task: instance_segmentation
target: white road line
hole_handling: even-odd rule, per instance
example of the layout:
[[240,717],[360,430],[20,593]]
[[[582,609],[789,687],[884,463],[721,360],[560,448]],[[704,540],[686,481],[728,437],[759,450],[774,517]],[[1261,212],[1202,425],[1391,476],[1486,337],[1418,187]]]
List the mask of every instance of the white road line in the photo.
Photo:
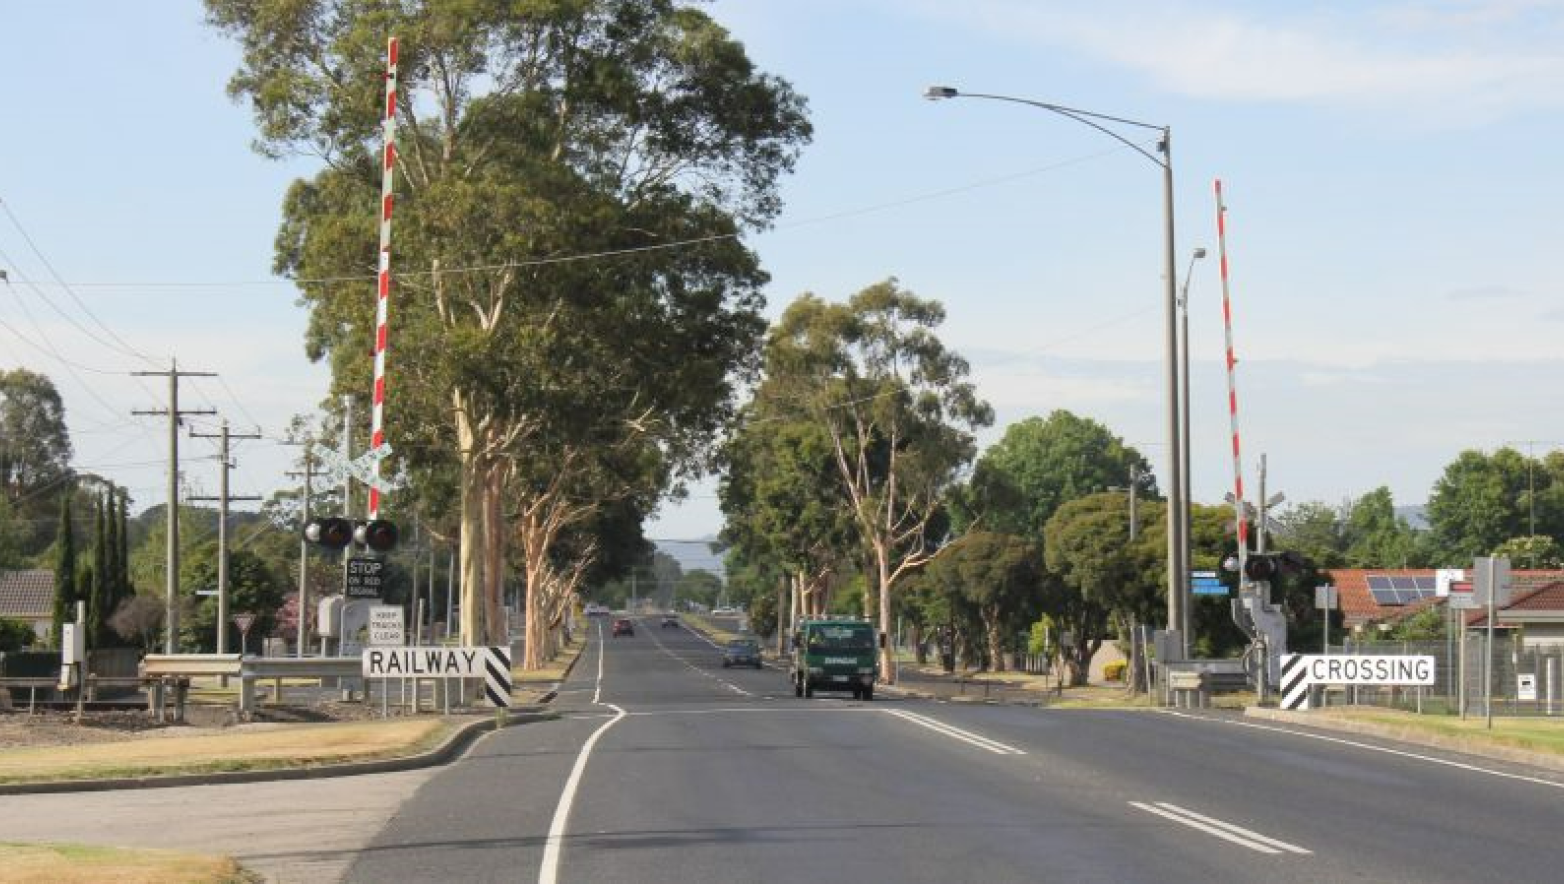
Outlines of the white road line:
[[[612,727],[626,716],[626,712],[618,706],[599,703],[594,693],[594,704],[604,705],[616,712],[615,716],[596,729],[582,747],[565,784],[551,822],[538,878],[539,884],[556,884],[563,840],[566,830],[571,809],[590,754],[600,738]],[[598,692],[600,692],[603,675],[602,638],[602,626],[598,623],[599,653]]]
[[900,718],[941,734],[997,754],[1006,755],[1026,755],[1025,751],[925,716],[903,710],[887,709],[878,709],[877,711]]
[[597,624],[598,650],[598,669],[595,688],[592,701],[595,704],[600,704],[600,697],[604,672],[604,660],[606,648],[603,642],[603,633],[601,620]]
[[1564,789],[1564,782],[1505,772],[1466,763],[1329,736],[1250,722],[1211,718],[1170,711],[1163,714],[1200,721],[1244,727],[1337,744],[1446,766],[1458,769],[1560,789]]
[[1168,802],[1157,802],[1157,806],[1222,829],[1257,842],[1288,852],[1303,855],[1310,855],[1312,851],[1291,843],[1272,838],[1227,822],[1210,817]]
[[1131,801],[1130,805],[1139,809],[1174,821],[1222,839],[1261,853],[1272,855],[1279,854],[1283,851],[1266,844],[1235,833],[1229,829],[1247,833],[1247,830],[1225,823],[1220,827],[1168,810],[1163,807],[1149,805],[1141,802]]

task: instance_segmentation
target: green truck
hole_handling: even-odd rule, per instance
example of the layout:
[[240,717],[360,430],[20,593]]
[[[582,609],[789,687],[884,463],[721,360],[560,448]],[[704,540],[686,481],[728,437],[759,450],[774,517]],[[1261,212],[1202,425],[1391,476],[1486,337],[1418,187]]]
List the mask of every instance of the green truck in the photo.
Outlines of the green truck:
[[851,619],[806,619],[799,622],[792,638],[790,670],[796,697],[812,697],[816,690],[851,692],[856,699],[872,700],[878,674],[878,662],[874,628],[870,623]]

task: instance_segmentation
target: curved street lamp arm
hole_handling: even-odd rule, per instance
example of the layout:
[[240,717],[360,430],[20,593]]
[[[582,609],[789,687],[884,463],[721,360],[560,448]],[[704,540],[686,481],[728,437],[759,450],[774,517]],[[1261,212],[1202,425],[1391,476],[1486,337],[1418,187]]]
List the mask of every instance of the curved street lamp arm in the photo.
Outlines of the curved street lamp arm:
[[980,98],[1024,104],[1050,111],[1089,126],[1111,137],[1140,154],[1158,166],[1165,166],[1165,160],[1096,121],[1100,119],[1122,124],[1159,131],[1167,138],[1167,128],[1143,122],[1032,100],[1000,95],[968,92],[961,92],[949,97]]

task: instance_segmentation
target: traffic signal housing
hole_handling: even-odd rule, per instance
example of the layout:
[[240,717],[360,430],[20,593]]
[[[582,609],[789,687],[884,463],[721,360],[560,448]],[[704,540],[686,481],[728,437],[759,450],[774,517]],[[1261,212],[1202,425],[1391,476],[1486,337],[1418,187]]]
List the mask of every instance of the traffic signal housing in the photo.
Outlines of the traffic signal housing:
[[388,552],[395,548],[399,535],[394,523],[383,520],[371,520],[357,525],[353,533],[354,540],[374,552]]
[[311,519],[304,527],[304,538],[308,541],[333,550],[342,550],[354,539],[354,526],[348,519],[331,517]]
[[1299,573],[1313,566],[1308,558],[1296,552],[1287,551],[1274,554],[1252,554],[1247,557],[1244,568],[1245,576],[1252,581],[1271,581],[1280,576]]

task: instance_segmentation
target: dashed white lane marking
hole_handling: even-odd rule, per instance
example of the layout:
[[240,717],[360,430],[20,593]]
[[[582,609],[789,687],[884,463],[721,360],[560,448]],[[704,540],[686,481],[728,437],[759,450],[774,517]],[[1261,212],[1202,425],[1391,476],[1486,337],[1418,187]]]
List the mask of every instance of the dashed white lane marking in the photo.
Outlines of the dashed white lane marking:
[[1006,755],[1026,755],[1024,750],[1008,745],[920,714],[898,709],[878,709],[877,711],[900,718],[941,734],[997,754]]
[[[647,633],[661,651],[691,670],[704,677],[716,682],[725,688],[739,695],[747,697],[754,696],[754,694],[691,663],[687,659],[671,650],[658,639],[655,634]],[[715,648],[721,647],[693,630],[690,632],[704,640]]]
[[596,729],[581,748],[564,787],[550,825],[538,879],[539,884],[556,884],[563,840],[567,828],[569,815],[590,754],[601,737],[611,728],[626,716],[625,711],[616,705],[598,703],[603,675],[602,655],[603,639],[601,622],[598,626],[599,663],[598,684],[593,703],[615,710],[616,715]]
[[1296,845],[1266,836],[1248,829],[1189,810],[1167,802],[1158,802],[1154,805],[1131,800],[1130,805],[1139,809],[1174,821],[1230,842],[1264,854],[1276,855],[1284,852],[1302,855],[1311,855],[1311,851]]

